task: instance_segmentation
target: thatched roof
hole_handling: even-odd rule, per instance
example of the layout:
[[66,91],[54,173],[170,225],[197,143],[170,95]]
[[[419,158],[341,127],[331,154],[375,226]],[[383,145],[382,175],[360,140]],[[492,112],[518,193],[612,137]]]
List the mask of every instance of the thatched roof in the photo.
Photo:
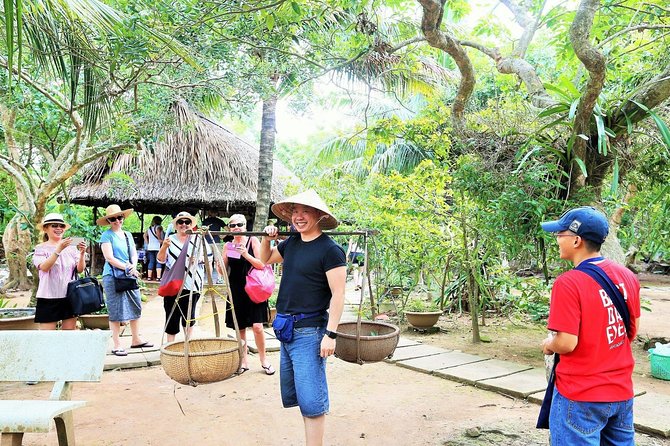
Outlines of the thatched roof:
[[[176,130],[165,135],[152,149],[146,149],[136,154],[121,153],[111,160],[101,159],[87,166],[82,173],[82,181],[70,187],[70,199],[73,203],[91,206],[105,207],[112,203],[118,203],[122,208],[131,207],[140,212],[169,214],[183,210],[213,209],[226,216],[238,212],[250,216],[254,215],[257,190],[259,150],[242,140],[224,127],[195,112],[183,100],[173,104]],[[300,182],[279,160],[274,159],[271,202],[283,200],[285,185]],[[113,173],[121,173],[129,176],[133,181],[129,182],[107,176]]]

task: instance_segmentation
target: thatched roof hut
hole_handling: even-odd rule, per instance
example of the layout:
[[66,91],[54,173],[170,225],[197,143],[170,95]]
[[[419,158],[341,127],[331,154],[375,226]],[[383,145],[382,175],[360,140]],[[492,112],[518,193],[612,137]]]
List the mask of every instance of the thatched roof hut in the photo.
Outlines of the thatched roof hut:
[[[140,212],[162,214],[169,214],[183,210],[196,211],[202,209],[219,211],[223,215],[242,213],[250,217],[254,216],[257,191],[259,149],[245,142],[221,125],[192,110],[185,101],[178,101],[172,106],[175,117],[175,131],[168,133],[150,149],[144,150],[136,154],[119,154],[110,162],[106,159],[97,160],[83,170],[81,182],[73,185],[70,190],[70,200],[74,203],[90,206],[105,207],[112,203],[118,203],[122,208],[131,207]],[[298,179],[276,158],[274,162],[271,198],[273,203],[284,198],[284,189],[289,184],[299,184]],[[123,181],[126,174],[132,181]],[[110,175],[116,172],[123,175]]]

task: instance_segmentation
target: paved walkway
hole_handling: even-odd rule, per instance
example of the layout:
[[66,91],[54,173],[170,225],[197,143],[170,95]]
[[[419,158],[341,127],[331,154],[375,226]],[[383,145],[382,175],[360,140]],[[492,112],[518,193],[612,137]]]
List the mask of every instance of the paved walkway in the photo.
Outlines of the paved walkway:
[[[541,404],[546,388],[545,370],[518,363],[493,359],[465,353],[455,350],[448,350],[424,344],[401,336],[398,346],[392,358],[385,361],[409,369],[522,399]],[[130,355],[123,357],[118,357],[111,354],[111,339],[110,351],[105,360],[105,370],[160,365],[159,345],[162,339],[162,331],[164,324],[164,312],[161,298],[156,298],[145,304],[141,321],[141,330],[143,338],[155,344],[152,348],[128,349],[130,343],[129,328],[122,336],[122,343]],[[638,431],[662,437],[670,438],[670,396],[649,391],[636,386],[635,409],[635,426]],[[359,293],[348,290],[346,307],[343,321],[356,320]],[[213,331],[201,327],[214,326],[210,321],[203,321],[194,328],[194,337],[214,337]],[[279,350],[279,343],[275,338],[271,329],[266,329],[266,351],[275,351]],[[208,307],[201,312],[205,315],[211,315],[211,303],[207,301],[201,303]],[[234,338],[234,332],[223,327],[223,335]],[[248,347],[253,353],[258,352],[254,343],[251,339]],[[666,383],[670,388],[670,380]]]

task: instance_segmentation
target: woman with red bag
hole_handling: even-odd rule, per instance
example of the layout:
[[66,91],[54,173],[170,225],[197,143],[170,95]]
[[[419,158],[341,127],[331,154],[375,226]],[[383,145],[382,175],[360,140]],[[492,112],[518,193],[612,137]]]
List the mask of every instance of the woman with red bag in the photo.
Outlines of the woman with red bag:
[[[240,336],[245,342],[244,356],[241,358],[239,374],[249,370],[247,358],[246,335],[246,329],[251,326],[259,355],[261,366],[267,375],[272,375],[276,372],[266,357],[263,324],[269,321],[269,311],[268,302],[253,303],[245,290],[246,278],[250,268],[263,269],[265,265],[253,253],[260,253],[260,241],[255,237],[250,237],[239,235],[235,235],[232,241],[226,243],[223,252],[224,266],[230,268],[229,279],[235,312],[240,331]],[[228,227],[231,232],[241,232],[246,231],[246,217],[241,214],[233,214],[229,220]],[[231,308],[229,306],[226,311],[226,327],[234,328]]]
[[[177,232],[165,238],[157,255],[157,260],[165,265],[167,269],[173,268],[180,257],[183,249],[187,249],[185,259],[186,270],[183,289],[179,296],[164,296],[164,308],[166,316],[166,326],[167,342],[173,342],[180,329],[180,325],[185,328],[186,337],[191,338],[192,328],[195,323],[196,305],[199,299],[205,277],[204,260],[202,249],[203,237],[189,236],[187,231],[194,228],[196,224],[196,218],[187,212],[179,212],[172,221],[172,225]],[[211,264],[213,256],[211,249],[206,243],[208,260]],[[188,311],[189,297],[193,290],[190,315]],[[194,256],[195,267],[188,268]],[[172,310],[177,299],[177,307]]]

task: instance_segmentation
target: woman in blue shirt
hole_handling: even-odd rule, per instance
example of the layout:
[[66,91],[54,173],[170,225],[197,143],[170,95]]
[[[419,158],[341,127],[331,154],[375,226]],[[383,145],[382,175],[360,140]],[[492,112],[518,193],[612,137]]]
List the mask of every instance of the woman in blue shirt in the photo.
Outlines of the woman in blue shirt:
[[112,353],[117,356],[126,356],[127,352],[120,344],[120,326],[122,321],[129,321],[132,335],[131,348],[153,347],[153,344],[141,340],[139,333],[139,320],[141,316],[141,299],[139,289],[117,292],[115,288],[113,268],[124,271],[129,276],[139,277],[139,273],[136,268],[137,260],[137,253],[132,235],[122,229],[124,219],[134,211],[132,209],[122,210],[118,205],[114,204],[106,208],[105,216],[100,218],[95,222],[100,226],[111,226],[102,235],[100,239],[102,252],[106,260],[103,270],[103,279],[102,283],[109,315],[109,323],[113,341]]

